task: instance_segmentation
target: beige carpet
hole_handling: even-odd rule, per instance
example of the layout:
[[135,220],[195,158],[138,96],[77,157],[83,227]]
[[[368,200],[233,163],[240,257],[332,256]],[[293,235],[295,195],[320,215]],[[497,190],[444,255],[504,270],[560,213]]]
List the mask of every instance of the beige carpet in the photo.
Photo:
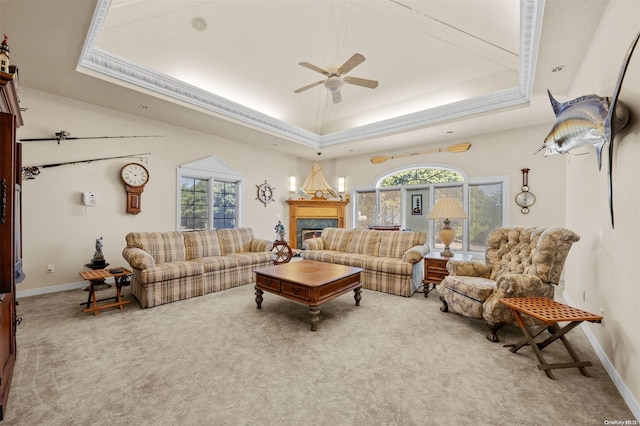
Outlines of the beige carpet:
[[[538,367],[530,347],[513,354],[501,344],[519,339],[519,330],[510,328],[501,332],[502,343],[487,342],[483,322],[440,311],[437,291],[426,300],[421,293],[408,298],[364,290],[361,307],[355,307],[352,295],[345,295],[322,306],[318,332],[310,332],[307,307],[266,293],[261,311],[256,309],[253,284],[205,296],[144,310],[135,301],[123,310],[107,310],[96,316],[83,313],[80,304],[88,294],[79,290],[20,299],[17,313],[24,319],[18,330],[18,356],[5,419],[0,425],[449,425],[453,424],[486,425],[602,425],[607,420],[630,420],[634,418],[579,328],[567,335],[581,358],[595,363],[589,370],[593,378],[582,377],[576,369],[556,370],[557,381],[549,380]],[[544,350],[549,360],[567,361],[565,349],[557,342]],[[100,297],[109,296],[113,289],[99,292]]]

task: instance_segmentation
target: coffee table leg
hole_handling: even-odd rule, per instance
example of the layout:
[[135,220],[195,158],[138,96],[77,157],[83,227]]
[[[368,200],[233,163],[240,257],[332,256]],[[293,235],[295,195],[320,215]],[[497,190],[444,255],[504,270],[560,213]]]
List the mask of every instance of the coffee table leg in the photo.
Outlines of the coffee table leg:
[[256,285],[255,290],[256,290],[255,293],[256,297],[255,300],[257,305],[257,309],[261,309],[261,305],[263,300],[263,290],[259,289]]
[[311,331],[316,331],[317,329],[317,325],[319,321],[319,317],[320,311],[318,307],[309,307],[310,320],[311,324]]
[[360,306],[360,301],[362,297],[361,292],[361,287],[357,287],[359,288],[354,289],[354,297],[356,306]]

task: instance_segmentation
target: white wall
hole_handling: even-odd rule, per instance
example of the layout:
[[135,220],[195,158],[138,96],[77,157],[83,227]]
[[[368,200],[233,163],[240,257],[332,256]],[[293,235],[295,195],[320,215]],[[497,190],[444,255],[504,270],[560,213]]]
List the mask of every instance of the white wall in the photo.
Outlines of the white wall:
[[[103,237],[105,258],[112,266],[125,265],[120,253],[125,245],[125,235],[132,231],[159,231],[176,230],[176,170],[179,165],[214,155],[244,176],[243,209],[241,213],[241,225],[253,228],[256,238],[275,239],[274,227],[279,217],[287,219],[288,175],[297,173],[299,161],[293,157],[165,124],[21,87],[19,91],[22,106],[29,109],[23,113],[25,125],[18,130],[18,137],[45,137],[63,129],[71,132],[73,137],[112,135],[165,135],[161,138],[105,139],[54,142],[23,142],[23,166],[32,166],[150,152],[146,166],[151,174],[142,196],[142,212],[136,216],[125,213],[126,193],[119,176],[120,169],[125,163],[140,159],[116,159],[41,169],[41,174],[34,179],[23,182],[23,255],[26,278],[17,288],[19,294],[28,295],[30,290],[81,282],[80,271],[86,270],[83,265],[90,262],[95,250],[95,238]],[[266,180],[275,187],[275,202],[265,206],[256,199],[256,186]],[[82,207],[80,195],[84,190],[98,193],[98,206]],[[55,272],[47,274],[46,267],[50,264],[55,265]],[[300,167],[306,166],[306,162],[300,162]]]
[[[482,178],[508,175],[510,180],[509,209],[508,223],[515,226],[565,226],[565,190],[564,186],[565,172],[565,162],[563,157],[557,156],[544,157],[542,153],[533,154],[549,132],[554,120],[553,112],[549,106],[549,124],[502,132],[475,136],[467,140],[473,145],[467,152],[461,153],[443,152],[388,160],[379,164],[372,164],[369,156],[353,157],[337,160],[336,174],[346,176],[346,190],[351,193],[354,189],[372,186],[380,178],[396,171],[417,166],[437,166],[454,167],[470,178]],[[530,209],[530,214],[522,214],[514,199],[516,194],[520,192],[522,184],[521,168],[529,168],[529,190],[536,195],[536,202]],[[463,141],[454,140],[442,144],[443,148]],[[412,225],[413,230],[427,230],[426,223],[423,229]],[[353,222],[349,222],[348,227],[353,226]],[[408,152],[403,150],[397,154]]]
[[[601,325],[591,324],[585,327],[594,339],[594,344],[601,349],[622,389],[622,393],[636,416],[640,418],[640,306],[640,228],[638,224],[640,217],[640,199],[638,186],[640,182],[640,46],[638,46],[627,71],[620,98],[631,110],[631,121],[614,142],[613,188],[615,217],[615,229],[611,227],[608,203],[607,168],[608,154],[603,155],[603,169],[600,173],[593,158],[571,157],[567,162],[567,226],[582,236],[566,266],[566,298],[578,307],[597,314],[603,309],[605,318]],[[592,93],[602,96],[612,96],[622,61],[632,40],[640,29],[640,1],[610,1],[583,63],[570,91],[570,98]]]

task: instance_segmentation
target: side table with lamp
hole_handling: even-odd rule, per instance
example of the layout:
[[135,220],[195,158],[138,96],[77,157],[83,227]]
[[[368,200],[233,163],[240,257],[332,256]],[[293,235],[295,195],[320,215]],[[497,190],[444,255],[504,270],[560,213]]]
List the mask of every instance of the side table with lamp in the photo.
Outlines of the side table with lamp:
[[451,251],[450,247],[455,237],[455,230],[450,227],[451,219],[467,219],[467,214],[456,199],[445,196],[437,200],[427,219],[443,219],[443,227],[439,232],[439,236],[444,246],[444,250],[439,253],[435,252],[429,253],[424,257],[425,276],[423,281],[424,295],[428,298],[428,293],[448,275],[446,267],[447,262],[452,259],[470,261],[473,256],[465,254],[455,254]]

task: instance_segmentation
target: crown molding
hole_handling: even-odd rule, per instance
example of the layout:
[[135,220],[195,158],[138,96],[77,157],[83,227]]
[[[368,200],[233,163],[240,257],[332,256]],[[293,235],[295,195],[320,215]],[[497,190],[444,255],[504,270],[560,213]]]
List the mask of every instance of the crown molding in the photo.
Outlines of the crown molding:
[[111,4],[111,0],[98,0],[76,70],[100,78],[121,82],[134,89],[147,91],[174,101],[182,102],[244,125],[286,138],[314,148],[319,148],[359,140],[377,137],[431,126],[447,121],[528,103],[530,99],[541,28],[544,3],[536,0],[520,0],[521,17],[519,86],[493,93],[353,128],[324,135],[317,134],[287,123],[169,76],[159,73],[97,47],[96,40]]

